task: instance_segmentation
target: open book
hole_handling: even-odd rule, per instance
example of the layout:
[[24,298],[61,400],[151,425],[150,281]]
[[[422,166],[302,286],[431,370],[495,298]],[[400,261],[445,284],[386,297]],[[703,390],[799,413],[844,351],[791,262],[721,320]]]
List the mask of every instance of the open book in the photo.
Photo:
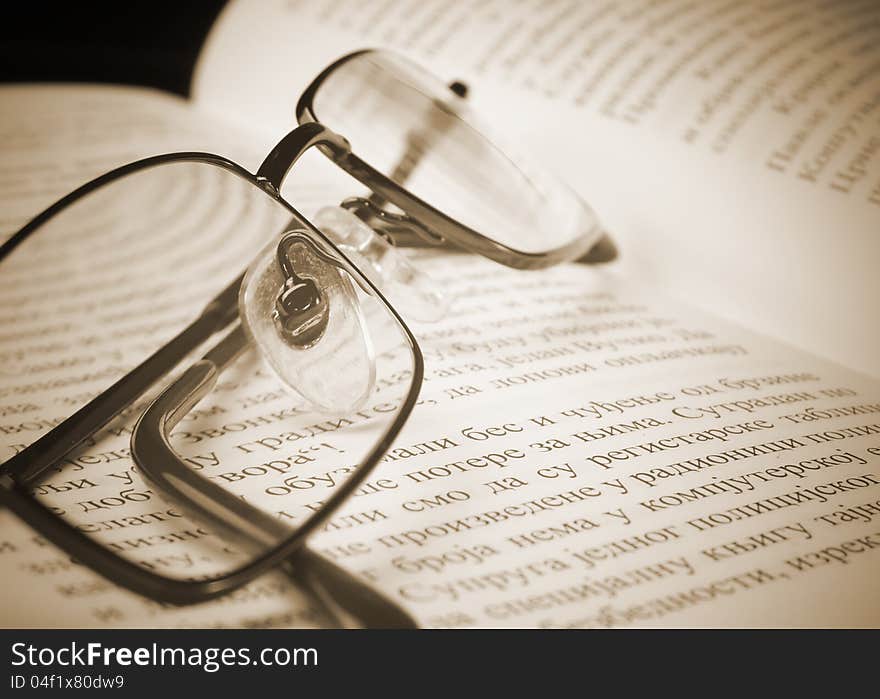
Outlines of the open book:
[[[294,124],[293,108],[302,89],[334,58],[364,46],[388,47],[409,55],[446,79],[464,79],[477,112],[567,180],[591,204],[620,249],[620,260],[604,266],[568,265],[536,273],[513,271],[479,257],[417,252],[413,255],[455,298],[454,312],[438,324],[411,324],[427,359],[419,407],[370,480],[387,484],[350,503],[309,545],[387,592],[425,626],[856,625],[880,625],[880,330],[880,8],[874,2],[594,2],[273,2],[233,3],[220,18],[202,53],[190,102],[149,90],[85,86],[6,86],[0,90],[0,232],[7,236],[53,200],[94,175],[139,157],[174,150],[208,150],[228,156],[251,170]],[[225,598],[195,607],[166,608],[114,587],[40,539],[8,513],[1,513],[0,563],[9,594],[0,603],[2,626],[294,626],[319,623],[309,601],[281,576],[268,576]],[[59,417],[56,398],[88,388],[75,382],[77,363],[33,361],[41,386],[30,410],[14,388],[35,378],[5,371],[0,396],[0,459]],[[208,428],[196,458],[219,473],[257,465],[274,457],[235,449],[243,441],[268,443],[285,427],[253,420],[246,432]],[[87,458],[90,502],[118,491],[119,476],[132,473],[122,429],[92,448],[115,459]],[[305,159],[286,195],[304,213],[338,201]],[[213,396],[238,421],[283,410],[287,399],[264,376],[260,402]],[[131,524],[125,536],[150,538],[143,503],[129,502],[98,518]],[[63,330],[46,328],[45,359],[64,344]]]

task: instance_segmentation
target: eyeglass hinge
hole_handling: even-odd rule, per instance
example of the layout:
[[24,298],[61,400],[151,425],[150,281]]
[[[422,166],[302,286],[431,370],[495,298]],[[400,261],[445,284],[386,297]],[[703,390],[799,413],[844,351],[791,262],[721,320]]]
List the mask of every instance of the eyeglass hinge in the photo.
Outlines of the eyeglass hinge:
[[259,186],[271,196],[276,197],[280,196],[279,192],[275,185],[266,178],[262,176],[256,176],[256,182],[258,186]]

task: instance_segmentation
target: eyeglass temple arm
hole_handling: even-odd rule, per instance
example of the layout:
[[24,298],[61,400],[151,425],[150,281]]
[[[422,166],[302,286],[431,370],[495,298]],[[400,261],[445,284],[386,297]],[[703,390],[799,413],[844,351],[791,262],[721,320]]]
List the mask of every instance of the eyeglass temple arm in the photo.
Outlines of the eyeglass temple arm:
[[196,320],[139,365],[24,450],[0,465],[4,474],[11,475],[22,487],[35,483],[46,471],[55,466],[72,450],[91,437],[99,430],[133,403],[205,340],[231,323],[237,316],[236,298],[244,275],[241,275],[209,302]]
[[[237,324],[224,338],[164,391],[143,414],[135,427],[132,438],[132,455],[144,475],[153,481],[162,493],[173,498],[196,516],[243,547],[259,553],[273,547],[292,534],[292,530],[280,521],[191,470],[171,446],[169,435],[182,418],[213,389],[220,374],[249,347],[249,341],[241,325]],[[314,595],[330,614],[345,625],[359,627],[414,628],[418,625],[402,608],[376,590],[304,545],[285,566],[285,572]]]

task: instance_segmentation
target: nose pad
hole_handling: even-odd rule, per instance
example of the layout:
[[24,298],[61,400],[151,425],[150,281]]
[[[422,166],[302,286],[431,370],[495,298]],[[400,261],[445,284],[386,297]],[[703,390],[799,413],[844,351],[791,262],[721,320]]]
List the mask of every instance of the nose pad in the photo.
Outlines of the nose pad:
[[438,289],[438,285],[425,273],[419,270],[408,261],[404,255],[353,213],[340,207],[333,206],[320,209],[313,220],[318,228],[342,249],[373,283],[378,287],[391,303],[405,318],[426,322],[434,322],[446,317],[452,300]]
[[354,412],[364,405],[375,384],[375,353],[356,290],[350,277],[323,252],[305,231],[293,230],[286,233],[262,250],[249,269],[239,293],[239,310],[243,325],[282,384],[323,413],[343,415]]

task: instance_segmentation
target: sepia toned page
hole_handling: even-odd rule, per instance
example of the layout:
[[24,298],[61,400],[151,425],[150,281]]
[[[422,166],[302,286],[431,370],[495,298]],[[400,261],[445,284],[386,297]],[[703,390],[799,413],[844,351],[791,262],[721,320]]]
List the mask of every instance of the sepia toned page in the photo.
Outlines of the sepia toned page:
[[[440,284],[457,291],[456,315],[435,326],[415,325],[426,354],[427,372],[420,407],[365,489],[313,546],[393,593],[421,621],[429,625],[566,627],[646,625],[751,626],[878,625],[880,613],[874,582],[880,570],[877,489],[880,478],[880,387],[872,380],[682,306],[613,273],[573,266],[531,274],[493,270],[484,259],[424,259]],[[246,443],[260,463],[289,454],[300,441],[276,430]],[[320,493],[326,471],[316,465],[298,473]],[[253,477],[270,485],[272,475]]]
[[[880,615],[873,584],[880,569],[877,528],[880,476],[880,391],[871,380],[673,302],[608,268],[571,265],[542,272],[516,272],[475,256],[422,253],[415,259],[454,300],[450,314],[437,324],[411,324],[425,355],[426,377],[417,407],[402,434],[356,496],[309,542],[313,548],[389,594],[425,626],[877,625]],[[199,473],[239,495],[266,503],[282,521],[299,520],[321,502],[349,463],[342,446],[360,419],[387,410],[380,390],[357,415],[298,425],[295,398],[281,389],[253,351],[247,353],[171,436],[176,446]],[[165,607],[114,587],[4,512],[1,554],[5,583],[18,594],[5,596],[0,617],[5,626],[303,626],[327,623],[303,593],[280,575],[267,576],[216,602],[181,608]],[[190,568],[192,528],[140,475],[128,455],[130,434],[141,405],[66,457],[52,477],[34,488],[35,498],[73,514],[82,531],[102,531],[106,544],[145,565]],[[135,333],[84,347],[75,342],[77,329],[54,323],[54,300],[38,295],[13,308],[4,305],[3,360],[0,436],[4,460],[65,416],[66,407],[101,382],[83,368],[103,361],[101,351],[123,352],[140,340]],[[6,130],[26,136],[35,171],[57,161],[104,165],[130,154],[131,135],[122,128],[114,145],[112,124],[132,124],[149,112],[153,139],[137,139],[138,149],[228,139],[232,131],[200,116],[195,120],[180,104],[110,89],[71,89],[69,116],[89,109],[90,119],[54,120],[56,138],[39,145],[44,101],[65,96],[53,89],[11,89],[19,110],[3,122]],[[97,268],[95,285],[68,290],[67,301],[87,309],[108,296]],[[159,326],[168,310],[129,304],[119,310]],[[161,270],[171,251],[156,249],[137,264]],[[4,299],[15,294],[15,275],[0,279]],[[206,223],[227,215],[222,207],[204,212]],[[34,201],[50,193],[33,185]],[[192,215],[192,200],[179,213]]]
[[[420,254],[417,260],[455,300],[449,316],[437,324],[411,324],[426,357],[426,380],[411,420],[369,480],[309,545],[399,601],[424,626],[877,625],[880,615],[876,594],[880,468],[880,390],[871,379],[692,309],[633,279],[621,269],[570,265],[542,272],[516,272],[474,256]],[[5,172],[4,235],[74,182],[117,162],[150,151],[218,147],[253,163],[263,132],[250,136],[181,106],[137,91],[70,88],[63,111],[46,109],[63,96],[54,89],[8,88],[3,131],[21,136],[1,159],[47,173],[61,162],[65,179],[53,195],[44,177],[24,178],[10,167]],[[297,430],[291,428],[292,398],[249,352],[171,438],[198,471],[242,496],[270,500],[280,519],[297,519],[325,498],[347,460],[337,447],[356,420],[334,417]],[[305,596],[280,576],[268,576],[216,602],[173,610],[119,590],[36,536],[7,512],[0,553],[6,583],[20,594],[5,596],[0,617],[5,626],[303,626],[324,622]],[[187,566],[187,534],[167,502],[144,483],[127,453],[135,410],[60,463],[60,472],[33,491],[43,502],[75,512],[88,529],[106,531],[115,548],[145,562],[178,561]],[[98,356],[69,341],[71,331],[51,324],[52,299],[36,297],[3,315],[31,318],[3,323],[0,458],[5,460],[63,416],[66,401],[96,388],[82,368]],[[97,285],[72,291],[68,301],[98,305],[106,292]],[[154,141],[125,128],[148,115]],[[133,306],[126,311],[162,322],[161,310]],[[137,261],[162,270],[164,252]],[[138,338],[121,336],[112,349],[122,352]],[[367,415],[384,409],[378,397],[363,409]],[[318,192],[302,192],[300,199],[325,204]],[[303,506],[299,491],[314,493],[314,501]],[[39,128],[44,115],[52,115],[53,129]]]
[[0,127],[2,131],[3,158],[0,163],[0,234],[5,238],[62,195],[111,169],[142,158],[177,151],[217,151],[251,168],[258,167],[262,153],[254,145],[252,136],[223,122],[215,116],[208,120],[194,113],[188,102],[177,96],[145,88],[58,84],[52,85],[3,86],[0,90]]
[[399,0],[388,2],[277,0],[265,3],[233,3],[221,17],[201,57],[194,90],[197,104],[228,116],[280,130],[290,126],[297,97],[318,72],[341,55],[363,47],[389,47],[413,57],[448,80],[463,79],[470,85],[469,99],[499,132],[556,169],[595,209],[622,251],[620,265],[628,277],[661,286],[683,300],[877,377],[880,336],[876,322],[880,292],[873,262],[880,257],[880,30],[880,5],[867,1],[706,2],[629,0],[488,2]]
[[[880,616],[874,585],[880,566],[877,520],[880,510],[880,389],[866,378],[685,308],[598,269],[569,266],[531,274],[500,269],[480,257],[426,256],[417,262],[456,297],[452,315],[438,324],[412,324],[426,355],[426,379],[418,405],[403,433],[355,496],[309,545],[386,592],[425,626],[511,626],[576,627],[646,625],[877,625]],[[350,463],[344,451],[346,432],[387,408],[379,391],[357,414],[293,428],[296,399],[282,390],[252,352],[237,363],[194,415],[172,432],[172,441],[198,473],[248,499],[265,503],[283,520],[299,520],[321,502]],[[2,556],[7,581],[22,593],[4,598],[2,617],[6,625],[240,626],[306,625],[319,619],[294,587],[270,575],[217,602],[172,610],[117,590],[4,513]],[[99,434],[94,445],[70,454],[50,481],[33,491],[40,500],[75,513],[82,527],[106,530],[106,542],[147,566],[178,561],[187,570],[191,529],[139,475],[126,453],[134,415]],[[2,435],[7,453],[37,434],[56,413],[54,399],[89,387],[70,366],[52,369],[36,363],[5,390]],[[28,411],[18,413],[25,387]]]

